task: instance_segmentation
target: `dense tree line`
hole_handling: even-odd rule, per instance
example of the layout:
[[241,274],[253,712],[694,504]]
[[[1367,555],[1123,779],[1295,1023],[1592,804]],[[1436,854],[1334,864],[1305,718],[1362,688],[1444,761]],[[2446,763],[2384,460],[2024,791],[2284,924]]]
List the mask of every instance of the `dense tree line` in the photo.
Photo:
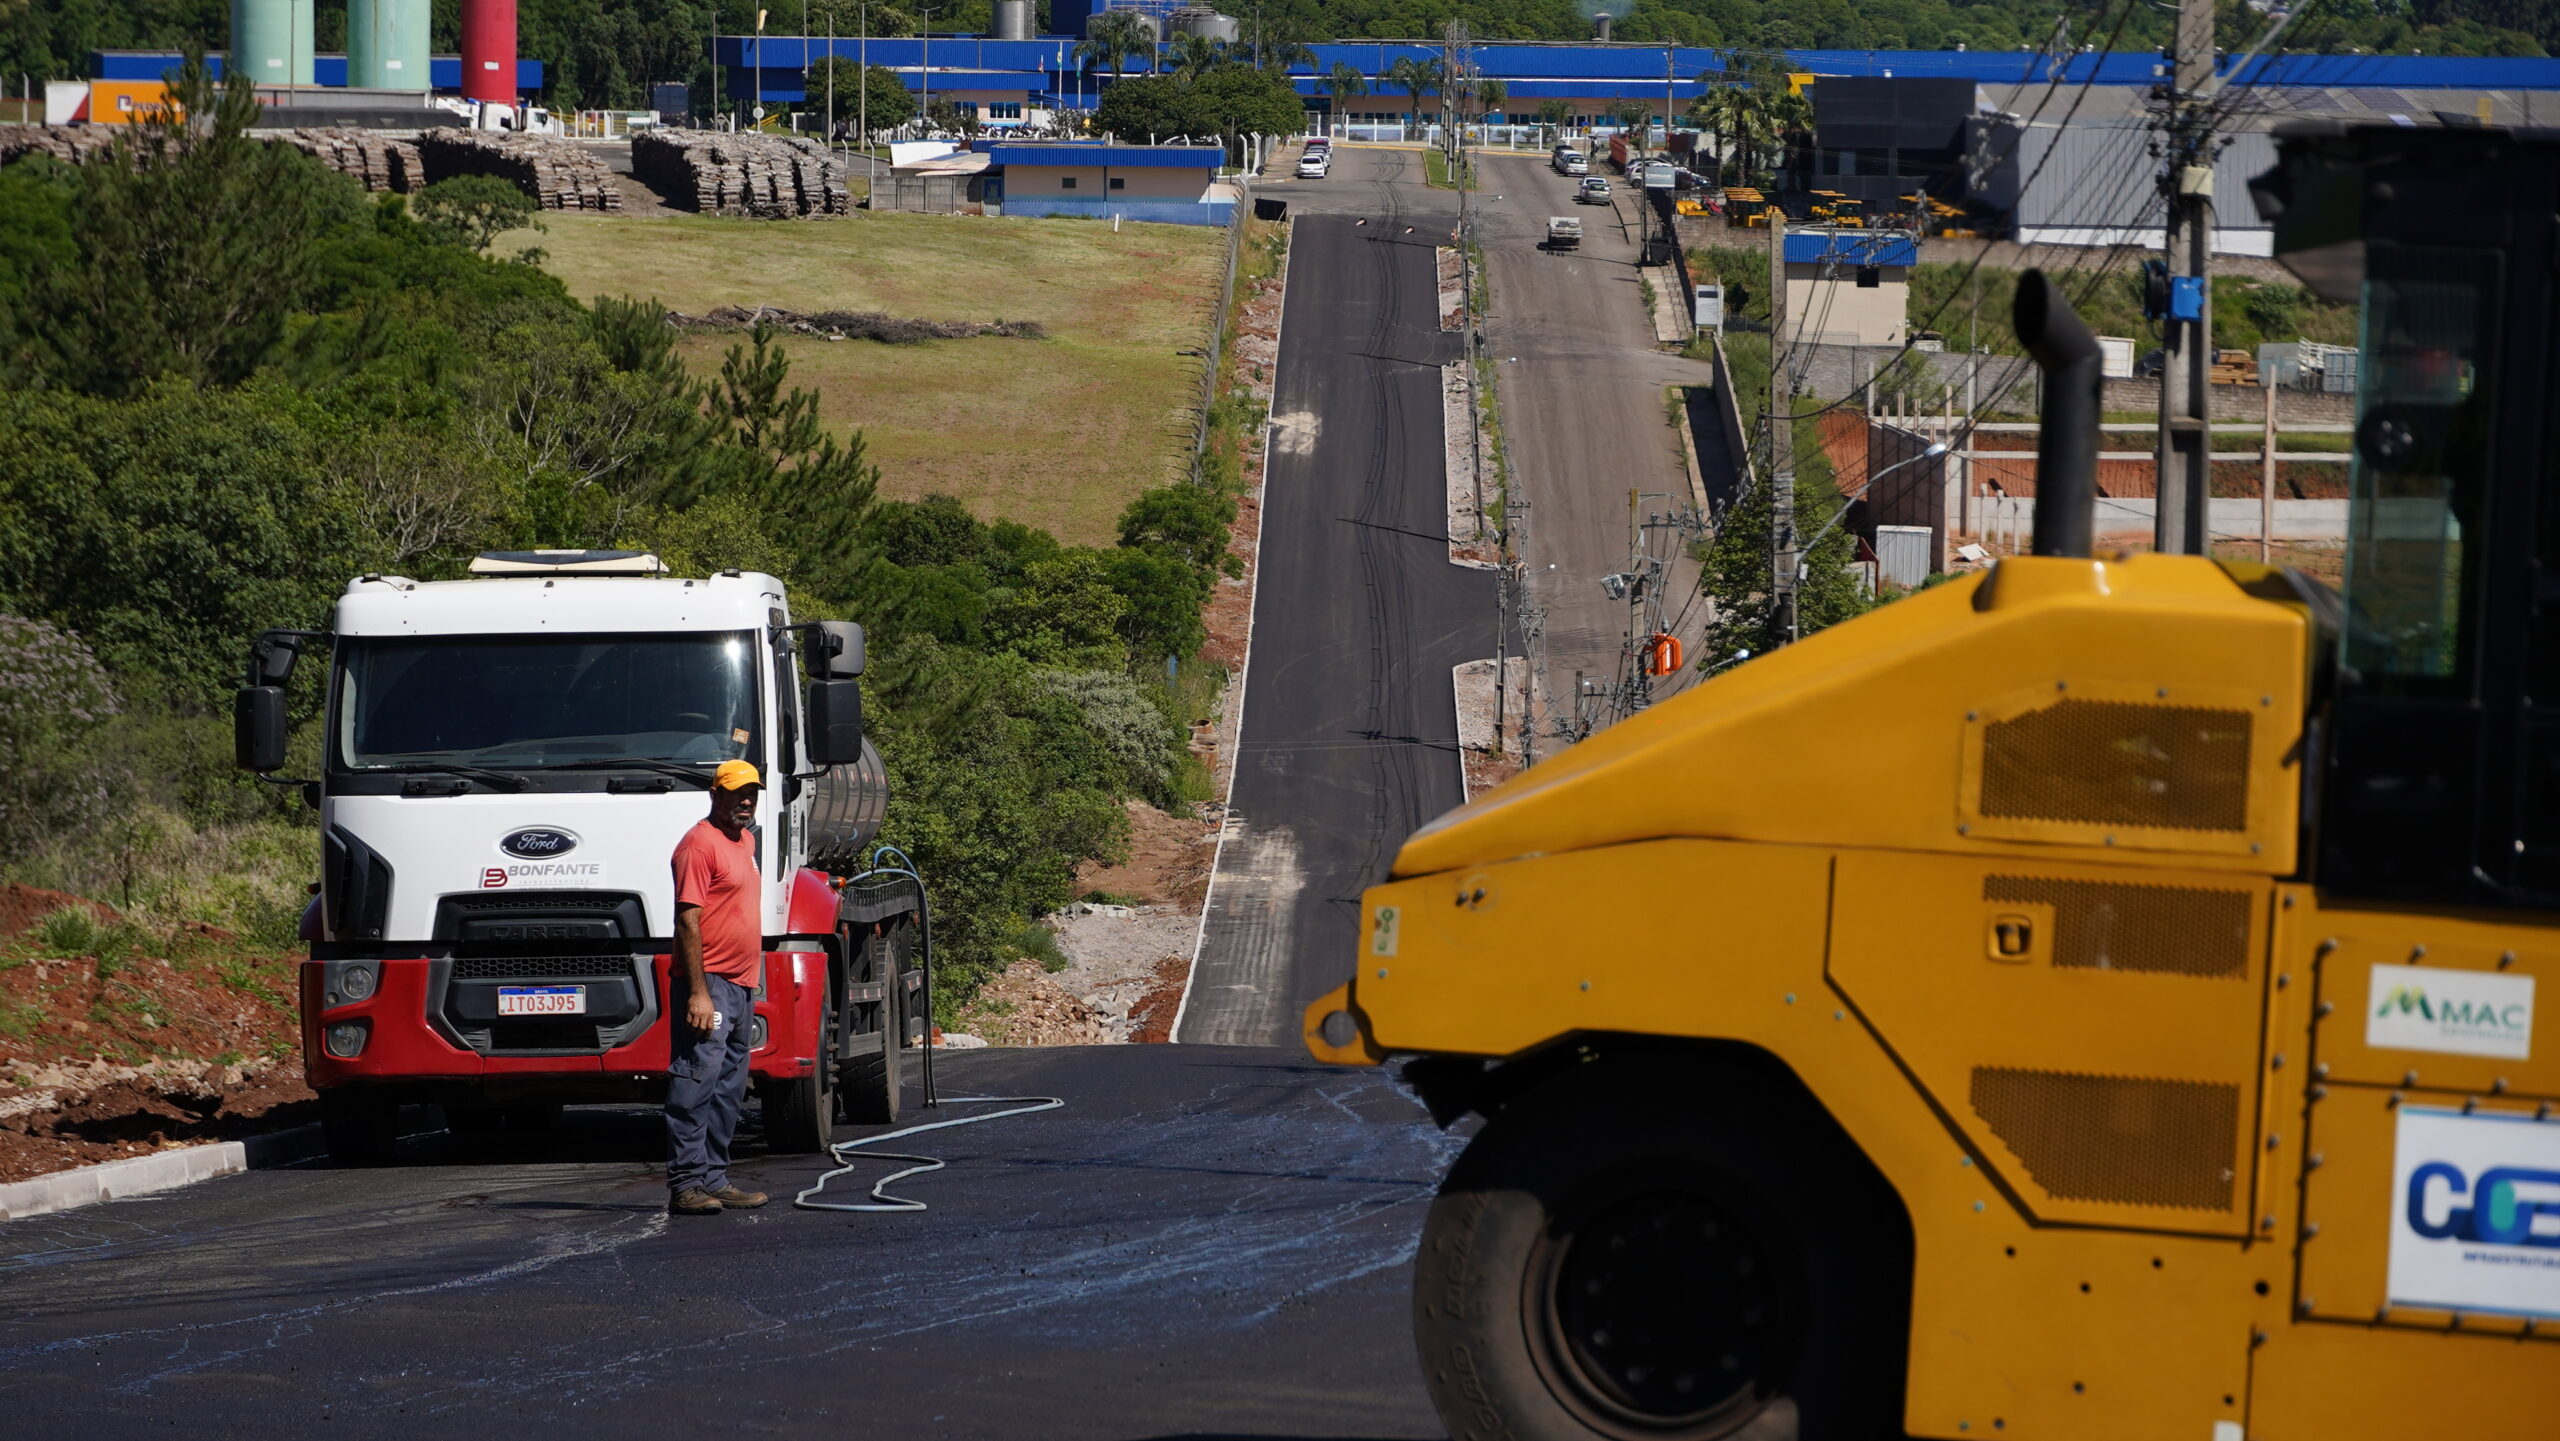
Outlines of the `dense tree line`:
[[[2112,0],[2033,0],[1636,0],[1616,6],[1618,39],[1754,49],[1833,48],[2014,50],[2047,46],[2062,14],[2070,44],[2148,52],[2166,42],[2172,11],[2161,6]],[[560,108],[645,107],[652,82],[685,81],[707,100],[709,35],[753,33],[759,2],[774,33],[808,33],[902,35],[916,32],[916,12],[891,0],[807,0],[805,7],[765,0],[521,0],[520,53],[550,62],[548,100]],[[2283,37],[2286,47],[2310,51],[2458,55],[2539,55],[2560,50],[2560,0],[2324,0]],[[85,74],[88,52],[100,48],[177,47],[191,40],[219,49],[228,41],[228,0],[0,0],[0,75],[67,78]],[[1260,34],[1284,45],[1316,41],[1437,37],[1452,19],[1465,19],[1479,40],[1563,40],[1589,37],[1588,0],[1263,0]],[[2238,0],[2222,0],[2219,39],[2234,52],[2246,48],[2266,24],[2265,16]],[[990,0],[961,0],[933,11],[936,33],[981,31],[989,22]],[[317,0],[316,43],[325,52],[343,49],[346,0]],[[439,54],[458,49],[458,0],[434,0],[432,42]]]
[[1076,866],[1125,842],[1125,801],[1199,799],[1206,781],[1183,745],[1187,709],[1161,678],[1202,644],[1201,610],[1222,564],[1236,501],[1228,490],[1183,482],[1144,494],[1126,510],[1119,545],[1074,548],[1023,525],[981,523],[952,501],[883,502],[860,435],[829,435],[773,333],[757,331],[730,348],[715,375],[689,372],[656,304],[606,298],[582,305],[536,265],[488,258],[488,238],[529,216],[486,180],[442,182],[408,205],[243,134],[257,107],[244,85],[217,94],[196,70],[181,85],[202,126],[136,126],[115,159],[72,169],[31,158],[0,176],[0,521],[0,676],[20,677],[0,695],[0,873],[129,900],[137,853],[258,851],[271,873],[144,896],[170,911],[287,936],[317,851],[272,836],[309,823],[297,800],[229,770],[227,706],[248,638],[264,628],[319,626],[349,576],[376,571],[449,579],[480,549],[611,544],[653,548],[685,574],[745,566],[782,575],[801,614],[854,616],[871,627],[870,719],[896,779],[888,830],[933,876],[946,974],[959,992],[1020,947],[1030,921],[1072,899]]

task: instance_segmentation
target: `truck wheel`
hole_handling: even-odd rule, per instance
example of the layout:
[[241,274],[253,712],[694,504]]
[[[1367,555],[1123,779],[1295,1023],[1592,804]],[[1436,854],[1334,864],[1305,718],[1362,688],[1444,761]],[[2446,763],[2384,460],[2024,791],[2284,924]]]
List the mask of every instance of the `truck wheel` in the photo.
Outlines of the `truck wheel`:
[[1457,1441],[1667,1441],[1806,1441],[1899,1436],[1909,1268],[1908,1235],[1862,1211],[1874,1194],[1816,1163],[1782,1118],[1708,1117],[1687,1110],[1628,1108],[1626,1096],[1577,1085],[1567,1104],[1526,1102],[1496,1117],[1462,1155],[1429,1212],[1417,1265],[1414,1323],[1428,1390]]
[[319,1093],[323,1137],[332,1159],[344,1165],[373,1166],[390,1161],[396,1144],[397,1098],[375,1088],[361,1085],[332,1087]]
[[842,1091],[847,1121],[878,1125],[896,1122],[900,1111],[902,1075],[902,1044],[905,1026],[902,975],[904,948],[893,931],[873,937],[867,944],[874,958],[866,973],[884,986],[884,998],[880,1006],[880,1045],[878,1050],[843,1062]]
[[[764,1103],[766,1145],[770,1152],[803,1154],[825,1152],[831,1144],[837,1104],[834,1068],[823,1049],[807,1076],[765,1083],[758,1088]],[[819,1036],[830,1039],[835,1033],[837,1006],[831,994],[822,1018]]]

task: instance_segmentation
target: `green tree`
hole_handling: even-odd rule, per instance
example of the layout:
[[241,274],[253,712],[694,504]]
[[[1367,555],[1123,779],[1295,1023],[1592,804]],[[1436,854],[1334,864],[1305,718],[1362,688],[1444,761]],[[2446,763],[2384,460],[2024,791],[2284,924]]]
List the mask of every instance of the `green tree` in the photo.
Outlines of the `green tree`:
[[95,749],[96,734],[121,708],[114,684],[78,637],[41,621],[0,614],[0,861],[17,862],[55,832],[95,814],[108,799]]
[[1424,93],[1436,93],[1442,81],[1443,73],[1440,61],[1400,55],[1389,65],[1382,82],[1387,86],[1402,90],[1406,93],[1408,122],[1419,128]]
[[990,640],[1037,664],[1084,669],[1120,669],[1129,659],[1119,630],[1126,607],[1102,553],[1078,548],[1029,565],[1017,583],[991,599],[985,623]]
[[1547,99],[1540,102],[1537,113],[1541,124],[1545,129],[1549,140],[1555,139],[1572,115],[1571,102],[1561,99]]
[[175,80],[171,95],[191,121],[157,119],[123,128],[110,155],[78,169],[69,217],[74,258],[38,257],[30,285],[28,378],[103,395],[134,395],[160,374],[176,374],[197,385],[230,385],[245,379],[283,338],[287,318],[316,285],[315,246],[322,231],[362,223],[364,192],[288,146],[264,144],[247,133],[260,108],[244,70],[218,91],[208,77],[200,51],[192,51]]
[[916,97],[893,68],[877,65],[867,67],[840,57],[821,56],[809,66],[808,82],[812,103],[823,105],[828,85],[833,87],[834,113],[838,121],[870,128],[856,137],[860,143],[869,143],[871,133],[896,130],[916,114]]
[[1089,70],[1108,68],[1115,82],[1122,78],[1128,61],[1141,55],[1153,56],[1156,48],[1153,33],[1136,11],[1109,10],[1093,16],[1087,25],[1085,38],[1074,47],[1073,56],[1080,65]]
[[1176,35],[1167,48],[1167,57],[1171,72],[1187,82],[1230,62],[1227,45],[1204,35],[1187,33]]
[[[1731,661],[1740,650],[1759,656],[1782,643],[1770,597],[1772,509],[1765,479],[1721,518],[1702,572],[1702,585],[1715,607],[1698,663],[1711,669]],[[1805,552],[1796,597],[1798,633],[1803,636],[1863,613],[1874,604],[1863,576],[1849,568],[1855,559],[1854,540],[1846,528],[1836,528]],[[1839,494],[1820,477],[1800,473],[1796,485],[1797,535],[1811,536],[1842,504]]]
[[1226,556],[1230,528],[1239,512],[1235,498],[1202,486],[1184,483],[1149,489],[1130,502],[1118,519],[1120,545],[1161,549],[1205,573],[1219,569]]
[[1336,114],[1343,113],[1343,101],[1367,94],[1370,88],[1367,79],[1358,67],[1347,61],[1336,61],[1323,82],[1334,103]]
[[492,175],[454,176],[427,186],[417,197],[412,207],[420,224],[439,239],[485,253],[496,236],[527,226],[541,231],[536,201],[511,181]]
[[1104,90],[1093,118],[1097,128],[1128,139],[1164,140],[1179,136],[1206,136],[1218,133],[1221,127],[1206,84],[1187,85],[1170,75],[1151,75],[1119,80]]

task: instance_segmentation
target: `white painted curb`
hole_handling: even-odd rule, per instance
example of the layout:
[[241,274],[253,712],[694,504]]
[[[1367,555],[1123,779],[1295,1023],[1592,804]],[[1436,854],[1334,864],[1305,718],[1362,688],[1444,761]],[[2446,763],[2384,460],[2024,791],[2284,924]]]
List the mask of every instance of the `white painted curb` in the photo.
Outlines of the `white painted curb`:
[[1211,873],[1204,889],[1190,964],[1166,1039],[1168,1044],[1180,1044],[1180,1034],[1192,994],[1224,849],[1233,827],[1232,799],[1241,765],[1245,699],[1250,670],[1268,528],[1267,508],[1272,456],[1270,439],[1276,408],[1282,339],[1285,331],[1285,294],[1287,278],[1293,265],[1295,216],[1286,221],[1289,244],[1280,274],[1283,302],[1281,314],[1275,320],[1272,405],[1267,411],[1262,440],[1264,463],[1257,485],[1258,506],[1256,549],[1248,608],[1248,627],[1244,654],[1238,670],[1235,694],[1235,755],[1230,762],[1228,784],[1221,799],[1221,823],[1213,852]]
[[0,1186],[0,1220],[20,1219],[177,1188],[225,1175],[307,1159],[326,1150],[318,1126],[308,1125],[241,1141],[178,1148],[105,1162]]

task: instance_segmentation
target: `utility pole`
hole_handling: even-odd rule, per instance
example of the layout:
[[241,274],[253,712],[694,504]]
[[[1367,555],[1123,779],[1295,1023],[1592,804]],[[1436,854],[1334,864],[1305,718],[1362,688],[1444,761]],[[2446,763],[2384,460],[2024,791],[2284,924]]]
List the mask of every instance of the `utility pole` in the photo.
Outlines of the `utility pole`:
[[1792,400],[1785,343],[1786,310],[1785,215],[1774,203],[1769,208],[1770,353],[1768,415],[1770,431],[1771,575],[1771,630],[1781,644],[1794,640],[1796,633],[1795,475],[1793,465]]
[[2169,315],[2165,320],[2157,456],[2155,548],[2162,553],[2207,554],[2207,514],[2209,510],[2211,333],[2210,266],[2214,150],[2212,109],[2205,91],[2213,75],[2214,0],[2179,0],[2170,59],[2171,77],[2166,99],[2163,187],[2167,202],[2165,253],[2170,282]]

